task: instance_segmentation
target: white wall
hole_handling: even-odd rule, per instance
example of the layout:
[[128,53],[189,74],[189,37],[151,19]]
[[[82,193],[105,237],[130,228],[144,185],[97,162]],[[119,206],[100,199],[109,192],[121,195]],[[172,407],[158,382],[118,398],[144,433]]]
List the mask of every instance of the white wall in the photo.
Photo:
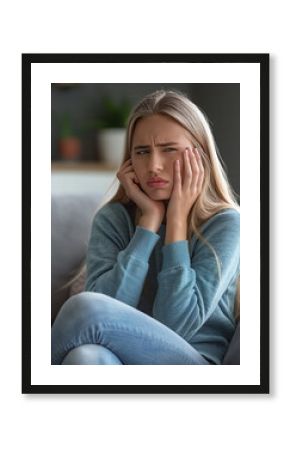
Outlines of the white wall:
[[99,193],[103,195],[111,185],[116,178],[115,176],[115,172],[108,172],[84,171],[69,171],[60,171],[52,172],[51,181],[51,189],[52,195],[65,194],[81,194],[95,192]]

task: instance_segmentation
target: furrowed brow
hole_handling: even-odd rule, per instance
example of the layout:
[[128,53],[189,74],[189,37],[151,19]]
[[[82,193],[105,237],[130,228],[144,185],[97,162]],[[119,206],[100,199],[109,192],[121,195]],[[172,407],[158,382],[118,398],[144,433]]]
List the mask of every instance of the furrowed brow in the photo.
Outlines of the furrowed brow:
[[173,145],[178,145],[178,143],[176,142],[169,142],[165,143],[161,143],[156,146],[160,147],[159,146],[161,147]]
[[147,145],[138,145],[140,146],[136,146],[135,145],[134,150],[142,149],[146,149],[151,147]]
[[[176,142],[166,142],[168,143],[163,143],[157,144],[157,147],[163,147],[173,145],[178,145],[178,143]],[[136,146],[135,145],[134,150],[142,149],[145,149],[150,148],[150,145],[138,145],[140,146]]]

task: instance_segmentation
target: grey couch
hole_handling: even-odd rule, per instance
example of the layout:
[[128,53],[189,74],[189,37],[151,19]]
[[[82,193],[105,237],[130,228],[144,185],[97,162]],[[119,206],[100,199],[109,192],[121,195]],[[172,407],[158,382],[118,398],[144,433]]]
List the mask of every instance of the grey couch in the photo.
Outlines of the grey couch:
[[[85,258],[91,226],[93,217],[101,201],[101,196],[91,194],[89,195],[62,195],[52,196],[51,211],[51,301],[51,318],[52,324],[62,304],[72,295],[72,287],[62,287],[68,282],[70,278],[76,274],[77,270]],[[236,331],[227,353],[222,364],[233,365],[240,364],[240,324],[238,323]]]

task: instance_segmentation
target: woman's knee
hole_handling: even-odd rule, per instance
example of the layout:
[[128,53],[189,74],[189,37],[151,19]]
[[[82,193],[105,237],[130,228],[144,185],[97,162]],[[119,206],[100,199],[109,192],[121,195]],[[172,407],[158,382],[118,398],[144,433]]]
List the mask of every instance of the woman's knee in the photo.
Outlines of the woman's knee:
[[86,344],[77,347],[73,349],[67,354],[62,363],[62,365],[121,365],[122,363],[116,355],[112,352],[106,348],[100,345],[96,344]]
[[52,358],[53,364],[61,364],[61,362],[69,350],[87,344],[99,344],[104,338],[104,329],[103,324],[111,323],[120,320],[121,315],[120,311],[123,311],[122,303],[108,296],[99,293],[83,292],[69,298],[60,311],[56,318],[52,327]]
[[114,299],[102,293],[83,292],[78,294],[74,295],[67,300],[62,307],[59,313],[60,316],[64,316],[72,318],[74,317],[79,318],[87,316],[90,317],[93,315],[97,314],[97,315],[109,313],[113,303]]

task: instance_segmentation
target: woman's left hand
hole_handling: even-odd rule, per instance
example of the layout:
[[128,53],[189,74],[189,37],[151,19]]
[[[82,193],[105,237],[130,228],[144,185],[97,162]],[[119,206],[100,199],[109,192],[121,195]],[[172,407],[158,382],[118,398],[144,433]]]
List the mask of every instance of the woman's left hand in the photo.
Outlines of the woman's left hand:
[[188,215],[193,205],[201,192],[204,178],[204,170],[200,154],[196,148],[191,148],[187,147],[183,153],[183,158],[184,176],[182,181],[180,163],[179,159],[174,161],[173,189],[171,195],[167,208],[166,217],[167,221],[186,223]]

